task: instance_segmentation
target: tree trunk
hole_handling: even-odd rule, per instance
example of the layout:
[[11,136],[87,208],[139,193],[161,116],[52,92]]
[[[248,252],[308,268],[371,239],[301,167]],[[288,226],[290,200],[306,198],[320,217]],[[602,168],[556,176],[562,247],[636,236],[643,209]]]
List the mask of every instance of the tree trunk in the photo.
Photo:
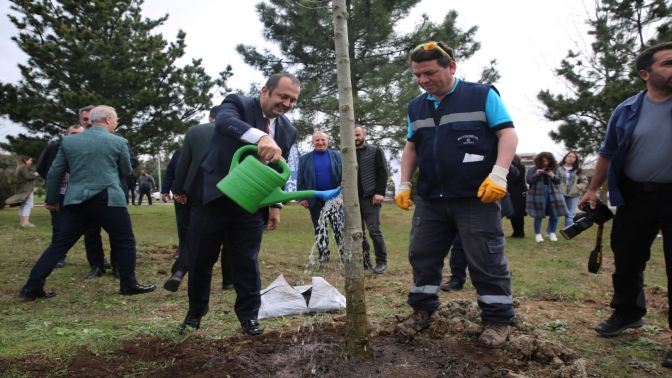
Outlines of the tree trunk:
[[341,147],[343,170],[342,186],[344,198],[345,222],[345,232],[344,239],[346,284],[345,289],[347,302],[346,339],[346,346],[348,353],[352,356],[358,356],[367,362],[372,359],[369,345],[362,252],[362,231],[360,207],[358,200],[356,150],[354,140],[354,111],[349,58],[347,24],[348,15],[345,0],[333,0],[333,13],[339,97],[339,105],[341,136]]

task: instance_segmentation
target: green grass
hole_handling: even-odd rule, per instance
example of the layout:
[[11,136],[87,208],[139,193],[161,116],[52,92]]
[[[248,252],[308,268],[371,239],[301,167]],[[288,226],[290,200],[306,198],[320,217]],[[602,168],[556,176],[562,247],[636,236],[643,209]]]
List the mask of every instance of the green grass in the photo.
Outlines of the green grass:
[[[67,361],[81,345],[95,353],[104,355],[118,348],[123,340],[140,336],[155,336],[178,342],[186,337],[176,334],[188,308],[186,282],[176,294],[161,289],[173,261],[173,245],[178,243],[172,205],[129,207],[136,236],[138,252],[136,275],[141,284],[157,284],[157,291],[148,295],[125,297],[118,295],[118,282],[110,275],[86,281],[81,278],[89,270],[81,239],[71,251],[66,267],[54,271],[47,281],[46,289],[56,291],[58,296],[49,300],[22,303],[17,296],[35,262],[50,242],[51,229],[49,212],[40,207],[34,208],[30,218],[35,228],[19,228],[16,209],[0,210],[0,325],[3,331],[0,340],[0,356],[11,356],[37,353]],[[524,305],[530,300],[562,304],[557,312],[543,315],[537,308],[521,309],[539,327],[550,330],[564,343],[582,353],[606,376],[638,376],[645,370],[665,374],[658,362],[669,346],[653,340],[670,339],[666,316],[654,311],[647,315],[647,326],[638,337],[600,338],[590,329],[610,315],[612,259],[607,235],[604,240],[604,270],[598,274],[587,273],[588,252],[593,249],[595,229],[590,229],[571,241],[535,243],[532,230],[532,218],[526,218],[526,239],[507,239],[506,253],[511,271],[514,297]],[[343,266],[335,261],[321,267],[309,264],[308,256],[314,240],[309,212],[298,205],[289,205],[282,210],[279,230],[265,233],[259,257],[263,288],[282,273],[290,284],[310,283],[310,276],[321,276],[343,292],[345,284]],[[386,203],[381,214],[383,229],[388,250],[388,273],[381,275],[368,274],[365,283],[369,321],[373,330],[410,311],[405,302],[411,283],[411,270],[407,259],[408,237],[412,213],[399,210],[391,203]],[[220,270],[216,264],[210,305],[211,313],[203,319],[201,337],[224,338],[241,332],[233,310],[235,293],[221,291]],[[654,243],[651,260],[647,266],[646,285],[667,288],[661,239]],[[263,320],[267,329],[294,327],[316,321],[331,319],[332,315],[304,316],[296,315]],[[585,316],[586,325],[569,324],[568,319],[577,308],[588,302],[603,305]],[[150,371],[161,367],[154,364],[138,366],[141,371]],[[468,298],[476,299],[470,282],[465,287]],[[505,234],[511,235],[509,220],[504,220]],[[109,242],[104,235],[104,247],[109,257]],[[4,372],[4,376],[20,376],[20,372]],[[609,223],[604,233],[609,236]],[[450,296],[442,292],[444,300]]]

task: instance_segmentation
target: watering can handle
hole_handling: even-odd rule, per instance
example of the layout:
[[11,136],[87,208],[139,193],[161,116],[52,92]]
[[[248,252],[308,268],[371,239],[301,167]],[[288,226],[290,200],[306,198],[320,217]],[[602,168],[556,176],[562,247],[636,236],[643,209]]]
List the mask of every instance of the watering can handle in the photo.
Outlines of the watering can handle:
[[[240,162],[240,159],[243,153],[250,151],[258,152],[257,146],[253,145],[247,145],[238,149],[234,155],[232,161],[231,165],[230,170],[234,170]],[[277,163],[283,169],[283,173],[291,171],[289,167],[283,160],[278,160]]]

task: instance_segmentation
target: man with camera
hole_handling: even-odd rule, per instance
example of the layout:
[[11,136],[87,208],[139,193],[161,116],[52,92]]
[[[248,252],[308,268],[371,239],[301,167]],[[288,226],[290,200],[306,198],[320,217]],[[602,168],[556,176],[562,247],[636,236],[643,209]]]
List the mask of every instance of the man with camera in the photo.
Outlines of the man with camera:
[[[672,167],[669,163],[672,159],[669,143],[672,138],[672,55],[672,42],[666,42],[652,47],[642,52],[636,59],[636,68],[640,77],[646,84],[645,90],[621,103],[613,113],[609,122],[605,141],[599,152],[599,156],[593,179],[587,192],[579,203],[579,207],[588,202],[591,208],[595,208],[599,189],[607,179],[611,205],[617,206],[611,236],[611,244],[614,255],[615,271],[612,276],[614,293],[610,306],[614,309],[612,316],[597,326],[594,330],[605,337],[617,336],[628,328],[637,328],[645,325],[643,316],[647,313],[643,285],[643,273],[650,256],[650,247],[656,237],[659,227],[665,237],[672,237]],[[672,244],[663,244],[666,262],[672,260]],[[663,366],[672,368],[672,350],[662,361]],[[672,277],[672,266],[667,266],[668,277]],[[668,293],[668,300],[672,300],[672,295]]]

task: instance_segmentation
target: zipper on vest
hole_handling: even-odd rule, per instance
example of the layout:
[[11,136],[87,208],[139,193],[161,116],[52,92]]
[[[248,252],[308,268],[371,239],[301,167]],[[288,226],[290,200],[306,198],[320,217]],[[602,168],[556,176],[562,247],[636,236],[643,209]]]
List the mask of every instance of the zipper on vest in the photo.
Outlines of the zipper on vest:
[[437,154],[437,146],[439,138],[438,137],[438,125],[435,125],[434,149],[433,153],[434,157],[435,164],[436,176],[439,181],[440,195],[440,197],[443,197],[443,189],[440,177],[439,160]]

